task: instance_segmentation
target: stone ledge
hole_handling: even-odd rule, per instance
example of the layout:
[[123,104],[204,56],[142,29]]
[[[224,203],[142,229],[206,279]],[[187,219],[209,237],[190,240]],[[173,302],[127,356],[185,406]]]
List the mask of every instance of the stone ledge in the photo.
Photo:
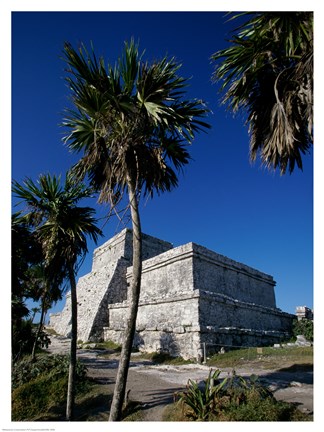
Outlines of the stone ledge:
[[[185,295],[174,297],[167,297],[151,300],[140,300],[139,305],[140,306],[153,305],[157,304],[172,303],[181,301],[185,301],[195,299],[200,297],[200,295],[198,291],[194,291],[190,293]],[[126,301],[119,303],[108,304],[108,309],[128,308],[129,304],[127,300]]]
[[[179,334],[190,333],[200,333],[201,331],[201,326],[194,325],[190,326],[180,326],[173,328],[160,326],[146,327],[140,325],[136,327],[136,332],[140,333],[145,332],[151,332],[168,333],[172,334],[173,333]],[[107,331],[116,331],[121,332],[125,331],[125,327],[103,327],[104,332]]]
[[293,315],[288,313],[284,312],[277,308],[276,309],[261,305],[254,303],[246,302],[239,300],[233,298],[224,294],[208,291],[204,291],[200,290],[200,298],[205,299],[203,298],[208,298],[208,299],[212,298],[214,301],[216,298],[218,303],[224,303],[230,305],[234,307],[238,307],[248,309],[255,309],[259,310],[264,313],[270,313],[276,315],[288,317],[293,317]]
[[276,284],[272,276],[258,270],[245,264],[239,262],[213,251],[206,248],[195,243],[192,243],[192,247],[195,255],[205,261],[209,262],[236,272],[245,274],[253,278],[260,280],[264,280],[268,283],[274,285]]
[[[204,261],[226,269],[247,275],[247,276],[257,280],[262,280],[273,286],[277,285],[272,276],[246,265],[233,260],[227,257],[212,251],[204,247],[191,242],[184,245],[176,247],[149,259],[143,261],[142,268],[142,273],[150,272],[153,270],[190,258],[198,258]],[[127,270],[127,278],[132,277],[132,265]]]
[[[190,247],[191,243],[171,249],[156,256],[143,261],[142,266],[142,273],[147,273],[160,268],[165,267],[176,262],[182,261],[189,258],[193,257],[193,252]],[[132,265],[127,270],[127,278],[132,278]]]
[[218,333],[219,334],[232,334],[236,335],[238,334],[242,335],[261,336],[271,336],[279,338],[283,336],[289,336],[288,332],[282,332],[274,330],[263,330],[253,329],[234,327],[227,327],[207,326],[201,326],[201,332],[210,333],[214,335]]

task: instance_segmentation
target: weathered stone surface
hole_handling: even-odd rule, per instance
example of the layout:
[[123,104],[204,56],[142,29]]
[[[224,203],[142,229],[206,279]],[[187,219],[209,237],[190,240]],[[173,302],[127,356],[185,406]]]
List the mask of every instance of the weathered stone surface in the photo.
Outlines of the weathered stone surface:
[[[130,266],[132,262],[132,231],[128,229],[124,229],[111,239],[106,242],[95,250],[93,256],[93,260],[92,271],[101,270],[106,265],[108,265],[122,257],[128,261]],[[142,251],[143,259],[147,259],[159,254],[173,247],[171,243],[158,239],[145,234],[143,236],[143,249]]]
[[209,250],[196,244],[192,244],[194,283],[195,287],[202,291],[223,294],[235,300],[257,304],[272,308],[276,308],[274,290],[275,283],[272,277],[250,267]]
[[[278,342],[289,334],[293,315],[285,313],[276,308],[274,288],[275,282],[271,276],[192,243],[173,248],[171,244],[149,236],[144,235],[142,283],[137,322],[137,330],[134,343],[139,349],[147,351],[167,351],[173,355],[180,355],[186,358],[200,358],[203,354],[203,346],[211,350],[219,350],[220,346],[265,345]],[[80,279],[78,284],[79,320],[79,338],[85,341],[104,339],[122,343],[128,308],[128,292],[132,275],[132,234],[130,230],[125,230],[94,251],[92,272]],[[68,334],[69,328],[70,308],[68,302],[61,314],[52,315],[50,324],[61,334]]]
[[312,346],[312,343],[306,339],[304,335],[298,335],[296,336],[296,340],[295,344],[298,346]]
[[[85,341],[97,341],[103,339],[103,327],[109,325],[108,304],[121,302],[127,299],[127,291],[126,270],[130,265],[132,261],[132,231],[125,229],[102,245],[95,250],[93,256],[92,271],[79,279],[77,286],[78,310],[78,339]],[[50,325],[60,334],[69,336],[71,329],[71,297],[69,292],[66,296],[66,301],[65,306],[62,312],[58,314],[51,314],[50,319]],[[152,237],[144,234],[143,239],[143,257],[150,257],[169,249],[172,248],[172,244]]]

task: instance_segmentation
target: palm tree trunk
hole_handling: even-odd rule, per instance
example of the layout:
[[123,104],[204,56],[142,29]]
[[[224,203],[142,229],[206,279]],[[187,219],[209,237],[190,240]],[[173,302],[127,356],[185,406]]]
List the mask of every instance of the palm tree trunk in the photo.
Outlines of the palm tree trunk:
[[44,318],[45,312],[45,298],[47,290],[43,295],[42,300],[42,302],[41,313],[39,325],[37,331],[34,342],[32,351],[31,360],[33,362],[37,361],[36,360],[36,353],[37,343],[39,339],[40,335],[43,325]]
[[125,396],[128,372],[133,341],[136,328],[136,321],[140,294],[142,265],[142,235],[135,183],[129,179],[128,184],[129,201],[130,201],[133,232],[133,268],[132,283],[130,293],[128,317],[125,332],[116,381],[110,413],[109,421],[120,421],[121,419],[123,404]]
[[77,345],[77,302],[76,283],[74,270],[71,265],[69,268],[69,277],[71,289],[71,337],[70,356],[70,360],[68,380],[67,400],[66,413],[66,419],[69,421],[74,420],[75,391],[76,365],[77,355],[76,357]]
[[36,314],[39,310],[38,311],[34,310],[33,311],[33,315],[31,319],[31,323],[32,325],[35,318]]

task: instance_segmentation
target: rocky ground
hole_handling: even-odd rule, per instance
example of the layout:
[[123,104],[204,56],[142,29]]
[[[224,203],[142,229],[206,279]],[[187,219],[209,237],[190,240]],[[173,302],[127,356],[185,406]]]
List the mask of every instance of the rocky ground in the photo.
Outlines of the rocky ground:
[[[129,398],[143,403],[144,409],[144,421],[161,421],[164,407],[173,401],[174,393],[184,389],[189,379],[201,381],[207,378],[210,368],[204,365],[192,364],[178,366],[162,365],[155,365],[150,361],[138,359],[134,356],[129,370],[127,390],[130,390]],[[258,375],[263,383],[269,385],[276,398],[284,401],[296,403],[301,410],[308,413],[313,412],[313,373],[309,371],[282,371],[245,368],[236,368],[236,374],[243,376]],[[97,380],[110,386],[112,392],[118,367],[118,357],[106,359],[100,358],[102,351],[90,349],[80,349],[77,356],[87,365],[89,375]],[[59,336],[50,336],[51,342],[48,350],[52,353],[62,354],[68,352],[70,347],[69,339]],[[232,370],[222,368],[224,376]]]

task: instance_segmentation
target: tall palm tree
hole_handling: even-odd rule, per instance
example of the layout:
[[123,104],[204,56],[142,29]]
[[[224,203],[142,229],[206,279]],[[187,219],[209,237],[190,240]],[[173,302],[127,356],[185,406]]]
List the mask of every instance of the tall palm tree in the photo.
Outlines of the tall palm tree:
[[93,49],[90,54],[83,45],[78,51],[66,42],[64,49],[64,58],[68,65],[69,74],[67,79],[76,111],[69,111],[63,125],[69,130],[65,140],[71,151],[82,153],[82,157],[72,170],[77,179],[82,179],[87,175],[91,186],[99,193],[99,202],[108,202],[114,207],[122,198],[125,191],[128,195],[133,231],[133,272],[129,303],[129,310],[112,405],[110,413],[110,421],[120,420],[125,393],[129,363],[136,323],[141,281],[142,257],[142,235],[139,208],[140,196],[169,191],[178,184],[176,172],[189,162],[190,157],[186,147],[194,137],[195,133],[209,126],[202,120],[208,111],[200,100],[184,100],[184,88],[187,84],[185,79],[176,75],[180,67],[173,59],[164,58],[151,64],[144,61],[135,42],[126,43],[123,55],[114,66],[106,65],[103,58],[97,59]]
[[211,57],[216,63],[213,77],[215,81],[224,81],[220,91],[226,91],[223,100],[233,112],[241,111],[246,112],[250,135],[250,155],[253,162],[260,153],[261,161],[269,168],[279,168],[283,175],[288,169],[291,174],[296,166],[302,170],[302,155],[308,152],[313,142],[313,14],[309,12],[267,12],[250,14],[246,13],[235,15],[231,18],[251,17],[236,29],[229,47],[216,52]]
[[45,318],[47,311],[51,306],[54,303],[62,299],[62,290],[60,285],[64,280],[64,273],[57,273],[58,269],[56,271],[54,281],[52,275],[50,275],[45,266],[44,262],[40,262],[32,266],[27,270],[29,290],[29,296],[35,301],[40,301],[42,307],[38,308],[33,308],[34,316],[36,312],[41,312],[40,319],[35,337],[34,343],[31,356],[32,361],[36,361],[36,351],[42,330],[43,330]]
[[31,322],[32,324],[34,320],[37,313],[41,312],[41,308],[39,307],[33,307],[31,310],[33,314],[30,320],[31,320]]
[[27,177],[22,186],[14,180],[13,191],[16,196],[22,199],[27,206],[25,220],[35,228],[35,232],[43,248],[44,260],[45,286],[43,299],[45,304],[49,296],[49,289],[60,285],[64,278],[68,280],[71,290],[71,322],[72,320],[70,359],[66,415],[67,420],[73,420],[74,415],[76,357],[77,335],[77,307],[76,276],[79,260],[83,258],[87,252],[87,235],[97,243],[98,236],[102,234],[100,229],[95,226],[94,212],[93,208],[76,206],[82,198],[91,197],[91,191],[83,185],[75,182],[67,174],[64,186],[60,186],[60,176],[41,175],[37,184]]

